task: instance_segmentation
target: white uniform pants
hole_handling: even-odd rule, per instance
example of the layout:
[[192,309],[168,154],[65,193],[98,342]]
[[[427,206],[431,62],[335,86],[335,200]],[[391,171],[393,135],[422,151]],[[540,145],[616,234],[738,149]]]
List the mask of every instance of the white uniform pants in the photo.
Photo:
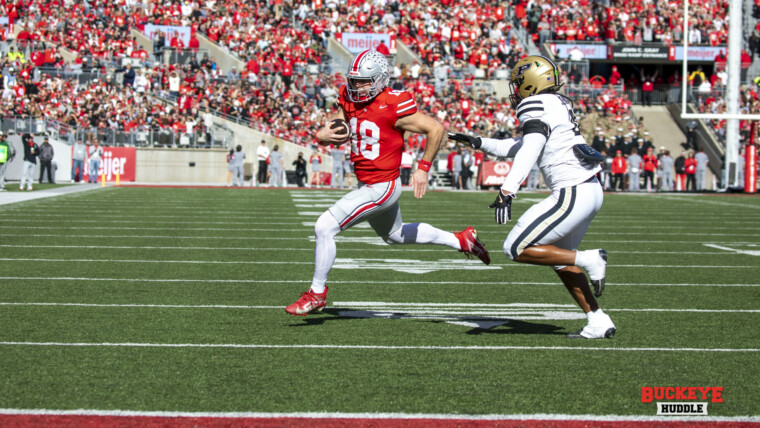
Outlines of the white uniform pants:
[[569,250],[576,250],[584,236],[589,225],[602,206],[603,198],[603,190],[597,179],[593,177],[587,181],[575,186],[554,190],[550,196],[527,210],[519,219],[516,225],[510,232],[503,246],[504,253],[511,259],[517,258],[527,247],[552,244],[558,247]]
[[360,183],[359,189],[351,191],[329,208],[329,212],[334,216],[339,225],[341,230],[345,230],[353,225],[366,219],[378,235],[385,239],[403,225],[398,201],[401,195],[401,187],[399,178],[393,181],[364,185]]

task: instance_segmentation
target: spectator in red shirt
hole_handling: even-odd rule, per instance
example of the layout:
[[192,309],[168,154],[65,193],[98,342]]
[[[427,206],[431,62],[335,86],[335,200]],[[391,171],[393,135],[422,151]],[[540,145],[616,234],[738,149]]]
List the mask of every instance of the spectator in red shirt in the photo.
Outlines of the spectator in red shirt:
[[644,170],[644,177],[645,185],[647,192],[651,192],[655,189],[653,181],[654,179],[654,173],[657,168],[658,162],[657,158],[653,152],[653,148],[647,148],[647,153],[643,156]]
[[642,86],[643,104],[646,106],[651,106],[651,101],[652,95],[654,88],[654,80],[658,72],[656,71],[654,76],[645,75],[642,69],[641,76],[642,82]]
[[197,51],[199,47],[199,42],[197,38],[198,37],[192,36],[191,37],[189,41],[189,46],[188,46],[193,52],[197,52]]
[[388,48],[384,43],[382,40],[381,40],[379,45],[375,48],[376,51],[386,56],[386,57],[390,55],[390,52]]
[[747,78],[747,74],[748,70],[752,63],[752,59],[748,53],[742,48],[741,55],[741,82],[745,82]]
[[280,65],[281,76],[284,84],[285,84],[286,89],[289,89],[292,81],[293,71],[293,61],[288,57],[284,57],[281,62]]
[[617,69],[617,65],[613,65],[611,75],[610,73],[609,83],[613,85],[616,85],[620,83],[622,79],[620,74]]
[[623,156],[621,150],[617,150],[616,155],[612,162],[611,171],[613,175],[612,189],[618,191],[622,191],[624,183],[624,178],[627,168],[627,161]]
[[246,64],[246,68],[250,74],[251,73],[258,75],[259,73],[259,65],[254,55],[252,55],[249,60]]
[[181,49],[185,48],[185,45],[180,36],[178,32],[174,32],[174,34],[170,42],[170,47],[174,48],[175,49]]
[[689,150],[688,156],[685,161],[685,166],[684,168],[686,176],[686,183],[685,190],[690,191],[696,191],[695,176],[696,174],[697,162],[694,156],[694,152]]

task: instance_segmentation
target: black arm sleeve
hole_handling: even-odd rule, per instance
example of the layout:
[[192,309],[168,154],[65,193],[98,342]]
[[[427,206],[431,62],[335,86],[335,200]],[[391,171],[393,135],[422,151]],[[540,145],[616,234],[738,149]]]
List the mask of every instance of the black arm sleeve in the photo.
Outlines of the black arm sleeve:
[[533,133],[538,133],[544,136],[548,140],[550,133],[549,126],[545,123],[537,119],[526,121],[526,122],[522,124],[522,131],[523,135],[527,135]]

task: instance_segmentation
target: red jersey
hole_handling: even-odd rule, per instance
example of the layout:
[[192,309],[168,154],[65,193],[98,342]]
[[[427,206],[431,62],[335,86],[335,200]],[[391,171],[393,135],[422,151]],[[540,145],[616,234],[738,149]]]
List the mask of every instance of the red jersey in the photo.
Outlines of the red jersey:
[[400,174],[399,168],[404,147],[404,131],[395,127],[396,122],[399,118],[413,114],[417,112],[416,102],[410,92],[404,91],[394,91],[387,87],[369,103],[354,103],[349,100],[345,84],[340,90],[339,103],[348,118],[352,132],[351,143],[351,160],[354,165],[354,171],[358,180],[366,184],[371,184],[395,180]]

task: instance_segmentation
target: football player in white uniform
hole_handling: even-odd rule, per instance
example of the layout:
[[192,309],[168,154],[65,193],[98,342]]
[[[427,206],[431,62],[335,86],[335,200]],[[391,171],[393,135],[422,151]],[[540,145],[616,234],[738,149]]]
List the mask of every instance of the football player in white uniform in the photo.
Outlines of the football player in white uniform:
[[[522,138],[501,140],[469,136],[464,134],[449,134],[450,138],[497,157],[514,157],[514,163],[506,178],[494,203],[488,207],[495,209],[496,223],[504,224],[511,219],[511,202],[536,161],[552,193],[549,197],[528,209],[520,218],[505,240],[503,248],[506,255],[516,262],[552,266],[577,303],[587,315],[588,323],[582,330],[567,335],[571,338],[608,338],[615,334],[616,328],[609,316],[601,310],[595,298],[602,294],[605,283],[607,252],[602,249],[579,251],[577,249],[588,227],[602,205],[603,191],[595,176],[600,170],[601,155],[586,144],[574,114],[571,101],[558,93],[561,87],[558,67],[550,60],[540,56],[527,56],[515,65],[511,78],[512,93],[511,100],[521,126]],[[594,288],[593,295],[583,269],[587,272]]]

